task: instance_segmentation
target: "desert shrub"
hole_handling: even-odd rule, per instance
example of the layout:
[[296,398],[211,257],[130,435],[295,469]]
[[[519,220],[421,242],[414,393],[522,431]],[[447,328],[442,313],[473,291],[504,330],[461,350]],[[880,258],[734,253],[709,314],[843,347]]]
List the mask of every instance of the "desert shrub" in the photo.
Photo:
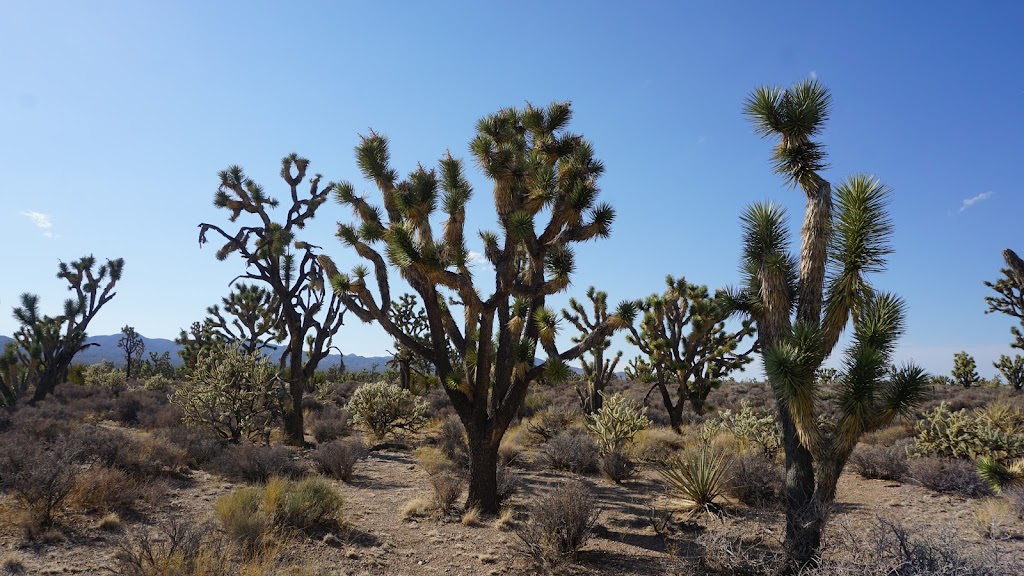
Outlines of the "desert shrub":
[[332,404],[336,406],[343,406],[348,402],[356,388],[361,384],[353,380],[347,380],[342,382],[329,382],[318,389],[317,397],[326,404]]
[[602,455],[614,452],[620,452],[627,444],[632,442],[637,433],[651,425],[651,421],[646,415],[647,410],[621,393],[617,393],[607,396],[601,391],[604,401],[602,407],[595,414],[587,416],[586,427],[588,432],[596,438]]
[[730,457],[705,443],[698,448],[682,455],[658,471],[660,475],[670,489],[684,502],[684,506],[689,509],[711,511],[717,508],[715,501],[722,493],[727,481],[730,470]]
[[991,489],[982,481],[974,464],[968,461],[963,460],[928,457],[910,458],[910,477],[923,486],[938,492],[955,494],[971,498],[991,495]]
[[277,372],[268,358],[258,352],[248,354],[228,346],[219,346],[199,355],[195,366],[186,379],[174,391],[172,401],[182,409],[184,420],[189,425],[211,429],[228,440],[236,443],[243,439],[255,440],[260,439],[266,440],[269,436],[276,394]]
[[600,468],[602,473],[607,477],[616,483],[620,483],[634,476],[636,472],[636,466],[629,456],[623,452],[618,450],[614,450],[603,455],[600,461]]
[[54,524],[55,516],[63,510],[64,504],[74,487],[77,473],[75,463],[77,456],[75,444],[62,437],[51,444],[45,444],[25,435],[14,433],[0,438],[0,444],[4,449],[0,454],[0,488],[12,495],[23,513],[21,525],[28,537],[33,538],[42,530]]
[[456,416],[451,416],[444,421],[440,429],[439,440],[439,447],[446,457],[456,465],[462,468],[468,468],[470,461],[469,450],[464,427],[460,419]]
[[183,426],[172,427],[160,431],[156,436],[183,450],[185,463],[192,468],[200,468],[223,454],[226,444],[224,439],[210,430],[193,430]]
[[[879,446],[893,446],[902,441],[914,439],[914,431],[912,425],[905,422],[900,423],[876,430],[868,432],[861,436],[860,443],[863,444]],[[906,446],[906,441],[902,443]]]
[[977,459],[983,456],[1001,462],[1024,457],[1024,434],[1017,433],[1016,429],[1006,427],[983,410],[968,411],[964,410],[952,412],[947,403],[942,403],[933,410],[926,412],[915,425],[915,438],[914,451],[918,455],[951,458]]
[[348,403],[347,408],[352,417],[353,423],[364,427],[378,439],[382,439],[396,430],[417,431],[426,424],[427,405],[408,391],[396,385],[385,382],[378,382],[363,385],[356,389]]
[[291,459],[291,455],[288,449],[282,446],[273,447],[249,444],[229,445],[220,455],[209,462],[210,469],[232,480],[256,483],[266,483],[272,476],[287,477],[294,477],[300,475],[302,471],[301,467]]
[[849,465],[852,470],[864,478],[898,481],[902,481],[909,471],[905,446],[884,446],[864,444],[858,444],[849,458]]
[[523,448],[519,443],[517,435],[506,433],[499,445],[498,454],[498,461],[500,466],[511,466],[516,465],[520,462],[523,452]]
[[322,528],[330,529],[339,526],[343,500],[341,494],[326,480],[320,477],[309,477],[299,480],[287,480],[274,477],[263,486],[241,488],[224,496],[216,502],[215,513],[226,533],[250,551],[258,549],[274,529],[296,529],[307,533]]
[[588,540],[599,513],[594,499],[588,487],[580,481],[568,481],[556,487],[547,494],[535,500],[528,510],[528,520],[516,529],[516,534],[524,544],[526,551],[537,564],[549,566],[558,564],[565,558],[577,559],[580,549]]
[[229,551],[213,542],[204,542],[204,535],[210,532],[207,527],[177,522],[173,522],[154,535],[145,530],[133,540],[126,536],[119,541],[112,572],[120,576],[206,576],[232,573],[229,558]]
[[549,407],[533,417],[526,425],[527,430],[538,438],[540,442],[544,442],[549,441],[561,432],[571,428],[575,423],[577,419],[576,415],[570,411],[553,407]]
[[356,462],[366,456],[367,450],[362,440],[358,438],[345,438],[319,445],[312,455],[312,460],[322,474],[348,482],[351,478]]
[[659,427],[657,428],[650,428],[640,431],[634,438],[634,442],[629,451],[634,461],[643,464],[661,465],[675,457],[685,446],[684,438],[668,428]]
[[167,392],[174,386],[175,382],[174,380],[162,374],[154,374],[142,380],[142,388],[146,390],[160,392]]
[[347,410],[334,406],[328,405],[318,411],[310,413],[310,427],[314,437],[318,443],[328,442],[348,435],[351,430],[351,418]]
[[772,461],[768,460],[761,452],[745,452],[732,459],[731,468],[722,490],[730,496],[751,507],[760,508],[776,506],[780,503],[783,492],[783,474],[781,468]]
[[10,416],[10,429],[15,432],[23,434],[27,437],[32,438],[34,442],[52,443],[63,437],[67,437],[71,434],[73,418],[59,406],[55,406],[50,402],[46,402],[33,406],[22,406]]
[[433,492],[433,500],[440,514],[445,515],[449,514],[455,507],[456,502],[459,498],[462,492],[464,482],[460,476],[449,472],[442,472],[428,476]]
[[739,440],[743,448],[757,448],[769,460],[775,459],[781,447],[782,430],[774,411],[767,410],[761,411],[754,410],[747,401],[741,401],[740,409],[735,412],[731,410],[725,410],[720,413],[717,420],[709,421],[709,425],[718,427],[731,432],[734,437]]
[[579,474],[594,473],[598,467],[598,447],[595,441],[580,428],[571,428],[558,433],[542,446],[538,458],[542,466],[552,469],[566,471]]

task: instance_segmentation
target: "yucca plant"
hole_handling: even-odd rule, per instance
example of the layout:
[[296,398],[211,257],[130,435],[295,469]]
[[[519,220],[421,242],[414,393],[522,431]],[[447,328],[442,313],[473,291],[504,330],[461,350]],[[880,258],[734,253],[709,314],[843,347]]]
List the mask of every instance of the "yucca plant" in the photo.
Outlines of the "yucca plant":
[[979,475],[984,482],[997,493],[1010,488],[1024,486],[1024,458],[1015,460],[1006,465],[995,458],[985,457],[980,457],[976,463]]
[[[909,415],[924,399],[931,383],[923,369],[911,364],[892,369],[894,344],[904,330],[905,303],[898,296],[874,290],[868,276],[885,268],[893,226],[886,211],[892,191],[872,176],[853,175],[835,189],[818,173],[827,166],[824,147],[814,140],[830,115],[831,97],[826,88],[812,79],[787,88],[760,87],[748,97],[744,107],[758,134],[778,139],[773,155],[774,169],[791,185],[800,187],[807,197],[799,259],[791,255],[785,210],[772,203],[756,203],[743,213],[742,288],[734,295],[736,304],[754,319],[766,373],[774,391],[783,435],[786,474],[785,505],[787,515],[785,572],[795,573],[818,559],[822,533],[841,471],[862,434],[885,425],[900,415]],[[827,402],[822,401],[823,387],[816,373],[833,352],[843,331],[852,323],[853,335]]]
[[665,467],[658,470],[659,474],[669,487],[683,502],[686,508],[692,512],[704,511],[717,513],[722,508],[714,501],[720,497],[728,479],[727,474],[730,468],[731,458],[725,453],[711,446],[710,442],[703,442],[699,449],[679,458]]

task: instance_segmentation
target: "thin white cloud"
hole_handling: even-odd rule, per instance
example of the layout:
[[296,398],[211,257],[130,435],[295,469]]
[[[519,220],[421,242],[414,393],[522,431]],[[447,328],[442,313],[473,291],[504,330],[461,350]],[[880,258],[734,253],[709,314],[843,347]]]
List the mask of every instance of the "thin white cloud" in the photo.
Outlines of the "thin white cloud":
[[970,198],[964,199],[961,206],[959,210],[961,213],[965,211],[973,206],[978,203],[989,199],[993,196],[993,192],[987,191]]
[[47,230],[53,227],[53,223],[51,217],[48,215],[40,212],[32,211],[22,211],[20,214],[29,218],[35,226],[43,230]]
[[484,264],[488,264],[488,263],[485,257],[482,253],[470,250],[467,256],[467,263],[469,267],[475,267]]
[[817,79],[818,76],[816,70],[811,70],[809,74],[810,78],[813,79]]

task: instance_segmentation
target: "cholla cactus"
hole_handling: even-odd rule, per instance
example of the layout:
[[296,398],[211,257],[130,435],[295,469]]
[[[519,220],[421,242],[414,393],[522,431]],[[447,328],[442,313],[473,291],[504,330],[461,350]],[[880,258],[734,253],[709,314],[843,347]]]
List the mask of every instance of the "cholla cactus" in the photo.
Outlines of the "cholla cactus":
[[588,416],[586,425],[588,432],[596,438],[602,454],[608,454],[612,452],[619,451],[628,443],[632,441],[635,435],[642,430],[648,428],[652,422],[646,415],[647,409],[630,400],[620,393],[605,397],[602,391],[604,401],[602,407],[594,414]]
[[278,389],[278,373],[268,358],[258,352],[246,353],[232,346],[222,345],[200,354],[197,363],[184,382],[178,385],[171,397],[172,402],[181,407],[186,424],[201,427],[208,427],[227,440],[237,443],[243,438],[268,441]]
[[427,423],[426,414],[428,407],[424,401],[413,396],[410,391],[388,382],[377,382],[362,385],[354,391],[346,409],[351,414],[353,423],[364,427],[380,440],[397,430],[417,431]]

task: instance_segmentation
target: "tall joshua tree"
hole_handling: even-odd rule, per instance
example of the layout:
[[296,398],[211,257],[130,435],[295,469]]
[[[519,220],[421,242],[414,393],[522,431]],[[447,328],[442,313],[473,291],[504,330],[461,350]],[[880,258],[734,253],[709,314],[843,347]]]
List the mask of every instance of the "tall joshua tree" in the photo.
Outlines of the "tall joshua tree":
[[[331,281],[330,272],[337,268],[328,257],[318,253],[319,247],[297,239],[296,235],[327,199],[334,184],[320,187],[321,176],[317,174],[306,181],[309,160],[292,154],[282,159],[281,176],[289,188],[291,204],[282,222],[273,220],[270,211],[279,205],[278,200],[267,195],[261,186],[247,177],[239,166],[232,166],[219,173],[220,185],[214,197],[214,206],[228,210],[232,224],[244,213],[255,221],[254,225],[240,227],[232,234],[213,224],[200,223],[199,245],[205,244],[211,231],[225,242],[215,255],[221,261],[236,252],[246,264],[246,272],[238,277],[262,283],[280,308],[275,311],[286,348],[280,360],[281,377],[288,383],[288,397],[284,404],[284,426],[289,444],[304,444],[303,417],[301,403],[304,392],[320,361],[328,355],[332,339],[343,322],[344,310],[339,294],[326,288]],[[299,191],[302,185],[308,185],[306,194]]]
[[[904,302],[897,296],[873,290],[867,275],[884,270],[892,227],[885,208],[892,192],[872,177],[852,176],[833,192],[830,183],[818,174],[825,166],[825,149],[815,140],[829,116],[830,94],[816,81],[804,81],[788,89],[762,86],[749,95],[744,109],[760,135],[779,139],[773,155],[774,169],[791,185],[800,187],[807,199],[799,260],[791,256],[784,210],[770,203],[754,204],[742,214],[744,285],[736,300],[754,319],[766,373],[775,393],[785,449],[786,571],[793,573],[818,559],[822,533],[840,473],[861,435],[913,410],[926,396],[929,380],[922,368],[912,365],[891,369],[893,348],[904,327]],[[818,401],[821,385],[815,374],[852,321],[853,337],[827,404]]]
[[22,366],[30,367],[31,373],[29,377],[36,385],[31,402],[37,402],[53,392],[58,384],[66,380],[68,369],[77,353],[95,344],[87,344],[87,327],[102,307],[116,295],[113,289],[121,277],[124,263],[123,259],[108,260],[97,268],[95,257],[89,255],[70,263],[60,262],[57,277],[68,282],[68,290],[74,292],[74,296],[66,300],[61,314],[53,317],[40,314],[38,296],[26,293],[21,295],[21,306],[15,308],[12,314],[21,326],[14,334]]
[[[391,301],[390,316],[393,322],[404,333],[429,347],[428,328],[428,322],[425,309],[418,305],[416,296],[411,294],[402,294],[398,301]],[[411,388],[414,372],[416,377],[425,380],[428,376],[425,372],[431,369],[427,362],[418,356],[400,341],[396,339],[393,359],[388,362],[388,366],[397,366],[399,373],[401,387],[407,390]]]
[[[1000,312],[1018,319],[1024,328],[1024,262],[1012,249],[1005,249],[1002,256],[1008,267],[1001,270],[1003,277],[994,282],[985,281],[984,284],[996,292],[998,296],[989,296],[985,298],[988,308],[985,313]],[[1010,327],[1015,340],[1011,347],[1024,350],[1024,335],[1019,327]]]
[[653,380],[651,391],[658,390],[670,419],[671,427],[681,434],[682,416],[685,405],[688,401],[696,414],[703,414],[707,397],[730,372],[741,368],[751,361],[754,345],[743,351],[739,350],[742,341],[753,333],[752,321],[744,320],[737,331],[726,330],[725,322],[735,311],[732,300],[726,292],[721,290],[711,297],[706,286],[691,284],[682,278],[678,280],[669,275],[666,280],[667,288],[663,294],[654,294],[639,304],[643,313],[639,331],[631,325],[628,341],[639,348],[646,357]]
[[[603,392],[614,376],[616,367],[622,356],[622,352],[618,351],[612,358],[606,358],[605,353],[611,345],[610,337],[598,343],[589,350],[590,362],[584,355],[580,357],[585,385],[585,389],[576,388],[584,413],[592,414],[600,410],[603,404]],[[570,310],[562,309],[562,317],[575,326],[580,333],[571,340],[577,343],[584,341],[594,330],[607,323],[610,316],[607,305],[607,294],[590,286],[586,295],[591,302],[592,318],[582,304],[574,298],[569,299]]]
[[[337,200],[353,208],[358,224],[339,224],[338,236],[374,268],[357,267],[352,275],[339,278],[335,289],[344,293],[347,306],[364,321],[376,321],[394,338],[433,365],[468,434],[471,464],[467,504],[492,514],[499,509],[496,475],[498,444],[524,400],[529,384],[542,378],[552,382],[566,379],[569,369],[565,363],[604,341],[609,333],[631,319],[632,307],[627,304],[583,341],[561,352],[554,343],[560,318],[544,305],[547,297],[567,289],[574,267],[573,244],[608,236],[615,211],[607,204],[597,204],[598,178],[604,170],[588,141],[565,130],[572,114],[568,103],[555,103],[546,108],[504,109],[479,121],[470,149],[476,161],[493,184],[494,204],[500,232],[480,232],[485,256],[494,269],[493,290],[487,297],[469,264],[464,234],[466,207],[472,191],[463,173],[462,161],[448,155],[441,159],[438,172],[420,167],[402,180],[390,163],[387,139],[375,133],[363,138],[355,153],[363,174],[381,191],[383,210],[356,196],[350,183],[336,185]],[[375,246],[381,246],[389,261],[424,302],[428,324],[429,345],[404,332],[390,317],[391,298],[387,262]],[[436,238],[431,219],[439,210],[447,217]],[[456,316],[447,297],[455,297],[462,310]],[[539,346],[548,357],[543,363],[534,362]],[[458,361],[449,359],[449,342]]]
[[118,346],[123,352],[126,363],[126,379],[131,379],[133,367],[138,367],[142,361],[142,356],[145,351],[145,344],[142,338],[136,331],[134,327],[126,325],[121,330],[122,336],[118,341]]

